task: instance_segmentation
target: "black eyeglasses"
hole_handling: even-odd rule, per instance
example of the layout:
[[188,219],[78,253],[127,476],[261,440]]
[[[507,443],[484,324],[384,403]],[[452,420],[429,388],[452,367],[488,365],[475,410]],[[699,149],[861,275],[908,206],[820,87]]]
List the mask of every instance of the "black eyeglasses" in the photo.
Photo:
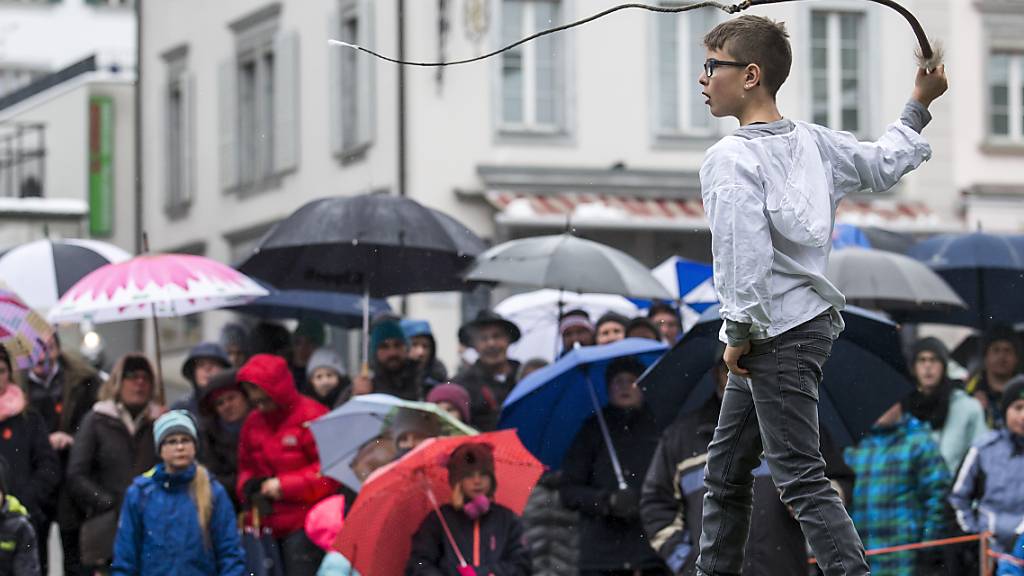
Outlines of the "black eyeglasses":
[[745,67],[749,65],[750,63],[731,61],[727,61],[710,58],[704,62],[704,70],[707,77],[711,78],[713,75],[716,67],[722,66]]

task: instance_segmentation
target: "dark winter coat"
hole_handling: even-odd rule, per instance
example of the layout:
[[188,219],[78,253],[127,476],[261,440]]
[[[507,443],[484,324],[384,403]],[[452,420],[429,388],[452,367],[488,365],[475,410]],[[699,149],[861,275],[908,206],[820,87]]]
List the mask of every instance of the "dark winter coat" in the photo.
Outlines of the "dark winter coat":
[[154,404],[133,423],[133,431],[125,420],[129,417],[111,399],[97,403],[83,421],[72,448],[67,475],[67,487],[75,503],[82,512],[85,519],[93,518],[109,510],[117,509],[134,478],[154,466],[157,461],[153,435],[153,423],[160,410]]
[[[626,518],[611,514],[610,497],[619,488],[607,446],[601,433],[597,417],[593,416],[584,423],[563,460],[561,493],[563,501],[569,509],[580,510],[580,570],[643,570],[664,568],[664,563],[651,546],[644,532],[638,508]],[[660,432],[652,413],[646,408],[627,411],[609,405],[603,411],[613,445],[621,466],[624,479],[638,503],[642,484],[657,446]]]
[[[76,435],[86,414],[91,410],[96,401],[98,391],[102,383],[98,372],[84,360],[66,353],[59,355],[57,372],[47,384],[36,381],[31,372],[26,371],[21,374],[32,408],[41,415],[49,433],[63,432],[72,436]],[[57,452],[60,463],[60,483],[58,496],[44,505],[44,512],[59,523],[62,529],[73,530],[81,523],[80,515],[74,505],[64,481],[70,456],[70,448]]]
[[241,431],[244,420],[233,425],[221,423],[214,409],[207,400],[212,393],[228,386],[237,387],[232,371],[231,380],[222,382],[220,378],[214,378],[206,389],[202,391],[199,403],[199,441],[200,447],[198,459],[208,470],[227,490],[236,509],[240,510],[240,502],[235,489],[238,473],[238,453]]
[[386,372],[381,369],[377,369],[374,374],[372,380],[374,392],[392,395],[406,400],[421,401],[425,395],[417,363],[407,359],[401,369],[396,372]]
[[8,490],[30,513],[34,526],[39,528],[48,523],[48,516],[44,510],[53,499],[60,479],[60,468],[58,459],[48,440],[48,433],[42,418],[28,406],[23,391],[11,383],[0,396],[0,454],[9,465]]
[[[481,575],[508,576],[526,576],[532,574],[529,554],[523,542],[523,531],[520,521],[512,511],[498,504],[492,504],[490,510],[476,521],[447,504],[440,508],[464,559]],[[448,576],[458,574],[459,561],[435,512],[431,512],[422,523],[413,537],[411,553],[405,572],[406,576]],[[479,550],[474,550],[474,540],[479,541]],[[479,539],[474,538],[474,530],[479,530]],[[474,562],[474,558],[479,558],[479,562]]]
[[272,502],[272,513],[263,517],[263,525],[271,529],[276,538],[281,539],[302,528],[306,513],[319,501],[337,490],[338,484],[321,474],[319,457],[313,436],[306,424],[326,413],[327,409],[315,401],[298,393],[287,365],[280,357],[262,354],[253,357],[238,371],[238,382],[249,382],[264,390],[279,408],[267,414],[254,409],[248,416],[242,428],[239,447],[237,491],[245,506],[251,505],[245,491],[259,491],[256,487],[262,480],[274,477],[280,480],[282,499]]
[[41,571],[37,549],[37,539],[27,511],[16,498],[7,495],[0,504],[0,576],[40,576]]
[[531,556],[534,576],[574,576],[578,575],[579,549],[579,513],[566,507],[563,502],[559,490],[561,479],[561,472],[545,474],[531,492],[522,516],[525,534],[525,540]]
[[[675,574],[694,575],[701,531],[703,499],[706,491],[703,480],[708,447],[712,439],[720,410],[720,401],[714,396],[697,411],[682,415],[664,432],[644,483],[641,505],[644,526],[653,546]],[[766,465],[763,461],[761,466],[754,470],[753,499],[750,533],[744,555],[744,574],[756,576],[784,576],[806,572],[807,563],[806,543],[798,522],[792,517],[781,501]],[[826,474],[847,498],[851,492],[853,475],[825,434],[822,447],[826,465]]]
[[227,493],[220,483],[211,479],[212,510],[206,538],[200,527],[196,506],[189,489],[196,472],[195,466],[178,473],[168,473],[162,463],[135,480],[127,493],[122,507],[115,545],[112,572],[113,576],[155,576],[160,575],[203,576],[241,576],[247,573],[233,508]]
[[521,364],[516,361],[511,361],[512,367],[507,377],[503,380],[499,380],[479,361],[455,377],[455,382],[465,388],[469,393],[471,401],[471,412],[470,425],[482,432],[492,431],[496,428],[502,405],[517,382],[516,378]]

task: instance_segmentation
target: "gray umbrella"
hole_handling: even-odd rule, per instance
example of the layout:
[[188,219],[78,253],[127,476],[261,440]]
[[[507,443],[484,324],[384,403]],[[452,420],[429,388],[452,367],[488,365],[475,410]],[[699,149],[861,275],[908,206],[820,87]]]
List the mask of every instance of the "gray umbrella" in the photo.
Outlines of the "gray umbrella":
[[833,252],[829,262],[827,276],[846,297],[849,303],[866,308],[895,312],[910,312],[930,310],[947,311],[957,309],[966,309],[965,303],[940,276],[922,263],[909,257],[892,252],[851,247]]
[[506,242],[494,247],[480,255],[465,277],[470,281],[495,282],[556,289],[582,293],[605,293],[637,298],[672,300],[673,296],[652,275],[649,269],[627,254],[614,248],[567,234],[533,237]]

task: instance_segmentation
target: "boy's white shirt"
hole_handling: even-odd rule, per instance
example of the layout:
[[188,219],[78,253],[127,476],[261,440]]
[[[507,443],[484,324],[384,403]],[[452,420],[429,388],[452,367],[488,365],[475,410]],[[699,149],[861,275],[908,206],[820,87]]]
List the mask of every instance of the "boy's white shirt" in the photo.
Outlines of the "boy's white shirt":
[[836,131],[813,124],[783,120],[765,126],[782,132],[743,137],[762,130],[762,126],[745,127],[722,139],[708,150],[700,171],[703,204],[711,228],[715,287],[721,303],[720,313],[724,321],[720,338],[728,343],[727,324],[740,325],[747,338],[756,340],[774,337],[831,309],[834,339],[844,329],[839,311],[845,307],[845,297],[826,277],[836,207],[845,195],[866,190],[882,193],[896,184],[901,177],[931,157],[931,148],[919,133],[907,125],[905,118],[889,126],[877,142],[860,142],[850,133]]

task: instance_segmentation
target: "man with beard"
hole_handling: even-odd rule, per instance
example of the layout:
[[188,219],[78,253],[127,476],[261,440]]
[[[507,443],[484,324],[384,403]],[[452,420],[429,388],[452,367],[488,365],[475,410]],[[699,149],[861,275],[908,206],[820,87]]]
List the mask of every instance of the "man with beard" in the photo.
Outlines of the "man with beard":
[[464,326],[460,332],[465,332],[479,355],[478,361],[456,378],[455,382],[463,386],[471,394],[471,425],[481,431],[490,431],[495,429],[503,402],[516,383],[519,363],[508,358],[508,346],[520,338],[520,330],[516,325],[492,311],[486,310],[480,312],[474,320]]
[[372,329],[370,345],[371,360],[373,372],[372,377],[362,373],[353,380],[353,394],[381,393],[388,394],[407,400],[423,400],[422,382],[418,378],[418,364],[409,358],[409,348],[407,339],[398,321],[388,318],[378,322]]

